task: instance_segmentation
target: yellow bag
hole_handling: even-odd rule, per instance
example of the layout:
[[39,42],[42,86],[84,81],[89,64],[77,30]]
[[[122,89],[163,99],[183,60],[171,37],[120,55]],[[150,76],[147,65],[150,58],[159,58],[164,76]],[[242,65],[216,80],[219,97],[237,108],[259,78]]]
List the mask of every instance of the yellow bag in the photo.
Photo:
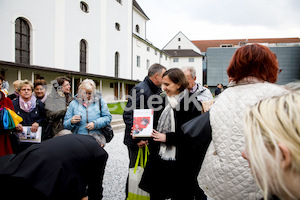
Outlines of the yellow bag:
[[6,108],[10,114],[12,118],[15,125],[16,126],[21,122],[23,121],[22,117],[21,117],[18,115],[12,110],[8,108]]

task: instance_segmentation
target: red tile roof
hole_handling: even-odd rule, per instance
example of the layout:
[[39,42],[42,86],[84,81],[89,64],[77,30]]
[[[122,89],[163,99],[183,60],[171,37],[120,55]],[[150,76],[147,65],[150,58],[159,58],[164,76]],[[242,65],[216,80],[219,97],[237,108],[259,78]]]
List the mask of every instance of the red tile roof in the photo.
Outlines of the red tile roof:
[[220,40],[195,40],[190,42],[194,43],[201,51],[202,52],[206,52],[207,48],[212,47],[220,47],[220,45],[225,44],[233,44],[234,46],[239,45],[239,42],[252,43],[275,43],[300,43],[300,38],[264,38],[260,39],[238,39]]

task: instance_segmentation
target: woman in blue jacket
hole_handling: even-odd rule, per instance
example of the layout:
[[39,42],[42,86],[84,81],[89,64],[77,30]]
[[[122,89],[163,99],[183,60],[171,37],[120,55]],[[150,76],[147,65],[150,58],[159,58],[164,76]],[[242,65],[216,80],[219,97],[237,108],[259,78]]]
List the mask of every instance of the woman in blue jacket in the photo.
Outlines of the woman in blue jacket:
[[[75,134],[91,134],[95,133],[100,134],[101,140],[103,147],[106,143],[105,137],[100,133],[100,128],[104,127],[110,123],[112,118],[107,106],[107,105],[101,97],[100,93],[96,92],[96,86],[94,81],[90,79],[86,79],[79,85],[78,93],[75,98],[70,104],[67,110],[64,120],[64,128],[71,130]],[[101,102],[101,114],[99,105]]]

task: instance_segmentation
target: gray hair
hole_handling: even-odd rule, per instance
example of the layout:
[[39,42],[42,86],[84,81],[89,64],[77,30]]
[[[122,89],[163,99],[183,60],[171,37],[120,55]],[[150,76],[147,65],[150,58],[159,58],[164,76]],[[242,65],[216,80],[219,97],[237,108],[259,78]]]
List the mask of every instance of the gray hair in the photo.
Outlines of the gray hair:
[[161,74],[163,69],[167,70],[165,69],[167,68],[157,63],[156,63],[152,65],[151,66],[148,71],[148,77],[151,77],[156,74],[156,73]]
[[187,66],[180,69],[184,72],[189,71],[190,71],[191,77],[194,79],[196,76],[196,71],[194,67],[189,67]]
[[106,141],[105,137],[101,134],[93,133],[88,134],[92,136],[93,136],[99,145],[104,147],[106,145]]
[[73,133],[71,131],[67,129],[64,129],[60,131],[56,134],[55,134],[54,138],[55,137],[66,135],[71,134]]

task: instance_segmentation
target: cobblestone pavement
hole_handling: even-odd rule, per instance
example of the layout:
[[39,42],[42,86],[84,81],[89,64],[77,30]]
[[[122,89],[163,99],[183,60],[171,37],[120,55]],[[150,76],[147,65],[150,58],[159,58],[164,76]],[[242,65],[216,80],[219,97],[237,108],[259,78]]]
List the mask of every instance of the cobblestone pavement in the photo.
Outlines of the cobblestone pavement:
[[104,176],[103,185],[104,190],[103,193],[103,200],[125,200],[125,185],[128,173],[128,167],[129,163],[127,147],[123,143],[124,133],[124,129],[121,129],[114,132],[114,139],[103,148],[108,152],[109,156],[106,167]]

